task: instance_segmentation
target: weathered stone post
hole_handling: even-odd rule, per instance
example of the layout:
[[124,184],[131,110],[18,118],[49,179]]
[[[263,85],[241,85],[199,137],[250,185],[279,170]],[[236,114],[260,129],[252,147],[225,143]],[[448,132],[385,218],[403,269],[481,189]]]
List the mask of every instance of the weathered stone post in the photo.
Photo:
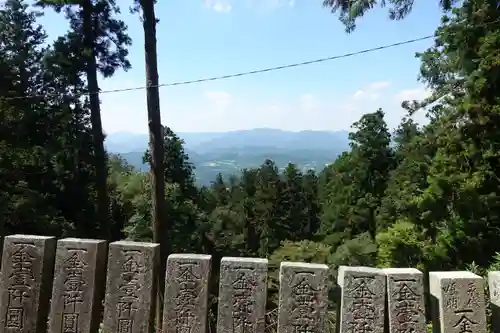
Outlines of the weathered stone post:
[[280,290],[279,294],[278,333],[294,333],[298,332],[319,333],[328,332],[327,312],[328,300],[328,288],[327,284],[328,270],[328,265],[290,262],[282,262],[280,268]]
[[221,259],[218,312],[217,333],[232,333],[265,332],[265,318],[267,291],[267,267],[268,263],[267,259],[253,258],[240,258],[226,257]]
[[444,333],[452,332],[463,333],[469,332],[478,333],[486,333],[486,320],[483,278],[470,272],[464,271],[457,271],[455,272],[430,272],[429,276],[430,290],[431,295],[436,298],[435,306],[433,312],[435,332]]
[[500,333],[500,271],[490,271],[488,274],[488,280],[490,300],[491,312],[491,317],[492,333]]
[[2,259],[2,269],[0,275],[0,333],[46,333],[47,319],[52,283],[55,249],[56,241],[54,237],[23,235],[14,235],[5,237]]
[[409,332],[422,333],[426,333],[424,294],[423,277],[423,273],[416,269],[410,268],[389,268],[383,270],[387,277],[387,306],[388,325],[387,329],[389,333]]
[[163,333],[205,333],[207,328],[207,320],[208,286],[211,268],[211,255],[185,254],[171,254],[168,258],[167,262],[164,304],[163,315]]
[[104,333],[150,333],[154,327],[155,283],[159,257],[159,244],[124,241],[110,243],[108,257],[103,329]]
[[338,328],[340,333],[361,332],[384,333],[385,311],[386,283],[386,276],[383,270],[375,268],[365,267],[356,267],[340,266],[338,273],[338,284],[341,289],[341,301]]
[[[0,235],[0,258],[2,257],[3,251],[3,246],[5,237],[1,237]],[[0,260],[0,270],[1,268],[1,264],[2,260]],[[0,229],[4,228],[0,226]]]
[[105,275],[107,244],[105,240],[97,240],[66,238],[58,241],[56,254],[50,316],[49,317],[49,333],[98,333],[102,308],[102,300],[105,283]]

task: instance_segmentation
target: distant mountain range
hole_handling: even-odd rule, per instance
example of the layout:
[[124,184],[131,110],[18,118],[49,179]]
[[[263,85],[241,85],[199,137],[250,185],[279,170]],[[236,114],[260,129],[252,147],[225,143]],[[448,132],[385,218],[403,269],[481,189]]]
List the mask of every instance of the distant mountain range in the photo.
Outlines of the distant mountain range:
[[[219,172],[226,176],[239,173],[243,168],[259,167],[267,157],[274,160],[279,168],[283,168],[290,162],[295,164],[303,170],[310,169],[320,170],[333,161],[339,154],[348,149],[348,131],[331,132],[325,131],[308,131],[294,132],[275,129],[254,129],[226,132],[182,132],[176,134],[185,142],[184,147],[196,169],[197,182],[201,185],[208,185]],[[109,152],[119,154],[132,165],[141,170],[148,170],[149,166],[142,164],[142,157],[148,145],[148,135],[121,132],[107,135],[105,145]]]

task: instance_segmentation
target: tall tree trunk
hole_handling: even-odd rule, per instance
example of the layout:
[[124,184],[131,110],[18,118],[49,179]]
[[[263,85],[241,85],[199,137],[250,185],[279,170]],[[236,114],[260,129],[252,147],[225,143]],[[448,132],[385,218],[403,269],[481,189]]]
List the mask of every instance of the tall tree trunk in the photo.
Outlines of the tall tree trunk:
[[157,64],[157,59],[156,20],[154,8],[154,0],[140,0],[143,16],[144,43],[145,53],[145,63],[147,90],[147,104],[148,114],[149,136],[151,151],[151,159],[150,164],[151,168],[152,192],[152,210],[153,232],[153,242],[160,243],[160,262],[156,288],[157,293],[156,304],[156,331],[160,330],[162,325],[163,297],[165,277],[165,271],[166,259],[168,252],[166,245],[167,229],[164,172],[164,142],[159,101],[159,90],[158,86],[159,82]]
[[85,47],[84,51],[87,57],[86,70],[88,85],[91,114],[92,135],[95,153],[96,183],[98,200],[97,205],[101,236],[106,239],[111,240],[109,224],[109,201],[107,187],[107,164],[104,146],[104,137],[102,127],[100,108],[98,79],[97,78],[97,67],[94,46],[93,11],[93,7],[92,0],[85,0],[82,5],[83,15],[84,43]]

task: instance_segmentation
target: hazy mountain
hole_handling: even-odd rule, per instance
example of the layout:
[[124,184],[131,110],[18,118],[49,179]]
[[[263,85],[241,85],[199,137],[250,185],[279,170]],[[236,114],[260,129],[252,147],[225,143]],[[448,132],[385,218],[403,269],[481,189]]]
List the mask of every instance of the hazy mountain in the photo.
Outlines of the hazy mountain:
[[[273,159],[280,168],[285,167],[289,162],[294,163],[303,169],[321,169],[326,165],[330,163],[343,151],[348,150],[348,132],[307,131],[295,132],[272,129],[255,129],[239,131],[198,133],[189,132],[176,134],[185,141],[185,149],[196,168],[196,175],[200,184],[209,184],[220,171],[223,175],[237,174],[243,168],[258,167],[267,158]],[[113,153],[118,153],[126,159],[129,163],[142,170],[148,170],[148,166],[142,164],[142,157],[147,146],[148,138],[147,134],[117,133],[109,135],[106,139],[106,148]]]

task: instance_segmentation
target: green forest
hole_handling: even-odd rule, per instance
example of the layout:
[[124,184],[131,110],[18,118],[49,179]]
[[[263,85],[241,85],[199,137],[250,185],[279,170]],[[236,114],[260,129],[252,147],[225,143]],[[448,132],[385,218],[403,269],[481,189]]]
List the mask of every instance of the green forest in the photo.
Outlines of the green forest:
[[[320,172],[302,172],[292,163],[281,173],[272,160],[265,160],[260,167],[242,171],[239,176],[226,179],[218,175],[208,187],[197,187],[192,165],[180,139],[164,124],[162,155],[165,199],[153,203],[162,206],[164,223],[155,231],[152,214],[152,187],[158,175],[136,170],[119,157],[105,152],[103,148],[104,135],[100,126],[97,73],[109,78],[117,71],[130,69],[127,49],[131,42],[124,23],[114,16],[120,10],[113,0],[85,1],[39,1],[33,8],[20,0],[7,0],[0,8],[0,206],[2,235],[17,233],[116,240],[125,239],[151,241],[155,232],[165,245],[164,253],[205,253],[213,255],[213,275],[217,275],[219,261],[222,256],[268,257],[272,268],[268,305],[271,314],[276,307],[276,269],[282,260],[325,263],[332,267],[332,277],[338,265],[361,265],[383,267],[415,267],[424,271],[469,269],[482,274],[488,269],[500,268],[500,57],[500,8],[495,0],[465,0],[454,6],[444,6],[442,23],[435,32],[434,46],[416,55],[421,61],[420,79],[433,93],[424,101],[406,101],[402,106],[408,114],[393,133],[386,124],[383,110],[370,110],[352,125],[349,150]],[[48,44],[44,28],[37,23],[37,17],[47,10],[56,10],[70,22],[67,34]],[[414,123],[411,117],[415,112],[426,112],[429,122],[424,126]],[[397,8],[389,10],[394,19],[403,18]],[[146,162],[153,158],[149,151],[143,156]]]

